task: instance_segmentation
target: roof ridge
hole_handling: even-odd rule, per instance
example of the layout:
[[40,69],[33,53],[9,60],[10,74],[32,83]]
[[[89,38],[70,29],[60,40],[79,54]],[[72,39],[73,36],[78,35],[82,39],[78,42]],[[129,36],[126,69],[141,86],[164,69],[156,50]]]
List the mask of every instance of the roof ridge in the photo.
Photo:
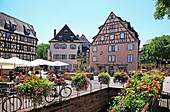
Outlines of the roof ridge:
[[10,18],[12,18],[23,23],[31,26],[32,27],[34,26],[30,24],[19,19],[9,15],[3,12],[0,12],[2,14],[9,17]]

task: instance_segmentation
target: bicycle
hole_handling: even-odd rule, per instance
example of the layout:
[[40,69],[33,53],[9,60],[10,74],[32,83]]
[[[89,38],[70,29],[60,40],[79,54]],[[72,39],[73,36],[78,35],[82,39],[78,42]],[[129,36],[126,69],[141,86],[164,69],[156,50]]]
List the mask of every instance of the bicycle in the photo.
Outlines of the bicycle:
[[[22,103],[22,101],[20,97],[14,95],[18,93],[15,91],[16,92],[11,92],[10,89],[2,88],[0,88],[0,98],[1,96],[0,104],[2,104],[2,110],[6,112],[15,112],[21,109]],[[5,96],[5,100],[4,98]]]
[[56,83],[52,86],[50,94],[49,93],[46,97],[45,95],[45,101],[49,103],[54,101],[55,98],[60,96],[62,98],[68,98],[72,93],[72,89],[66,85],[69,85],[65,82],[64,82],[60,85],[62,85],[61,90],[60,88],[59,93],[57,89],[58,84]]

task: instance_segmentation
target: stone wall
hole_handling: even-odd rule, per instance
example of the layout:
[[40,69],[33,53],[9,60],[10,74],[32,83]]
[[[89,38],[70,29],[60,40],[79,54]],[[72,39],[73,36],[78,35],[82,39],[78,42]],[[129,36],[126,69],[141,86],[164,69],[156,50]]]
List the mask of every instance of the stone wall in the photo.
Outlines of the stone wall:
[[83,95],[79,96],[80,97],[75,97],[59,103],[54,103],[48,106],[41,108],[37,109],[38,112],[97,112],[97,111],[102,109],[105,105],[107,105],[109,101],[110,101],[113,96],[117,95],[117,94],[120,90],[120,88],[107,88],[99,90]]

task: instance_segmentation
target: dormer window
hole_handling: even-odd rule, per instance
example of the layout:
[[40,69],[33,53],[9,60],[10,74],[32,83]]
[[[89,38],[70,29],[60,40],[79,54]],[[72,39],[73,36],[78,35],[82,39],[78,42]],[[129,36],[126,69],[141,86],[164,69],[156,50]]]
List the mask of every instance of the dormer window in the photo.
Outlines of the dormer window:
[[13,25],[13,31],[15,31],[17,27],[16,25]]
[[59,36],[59,37],[58,41],[62,41],[62,36]]
[[5,29],[10,29],[10,25],[9,21],[6,21],[5,24]]
[[27,35],[31,34],[30,33],[30,29],[26,26],[24,24],[24,33]]
[[64,30],[64,33],[67,34],[68,34],[68,30]]

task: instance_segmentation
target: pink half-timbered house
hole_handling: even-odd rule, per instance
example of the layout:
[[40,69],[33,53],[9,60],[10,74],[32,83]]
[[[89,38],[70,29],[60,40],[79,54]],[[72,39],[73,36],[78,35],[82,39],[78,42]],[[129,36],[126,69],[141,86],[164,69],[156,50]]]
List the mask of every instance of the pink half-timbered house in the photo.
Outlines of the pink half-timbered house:
[[97,35],[94,37],[90,47],[90,64],[96,71],[100,71],[103,67],[103,70],[107,70],[110,74],[112,74],[119,69],[131,70],[139,68],[138,67],[138,52],[140,41],[138,37],[138,33],[131,27],[130,23],[121,19],[121,18],[117,16],[116,16],[112,11],[104,24],[99,27],[99,31]]

